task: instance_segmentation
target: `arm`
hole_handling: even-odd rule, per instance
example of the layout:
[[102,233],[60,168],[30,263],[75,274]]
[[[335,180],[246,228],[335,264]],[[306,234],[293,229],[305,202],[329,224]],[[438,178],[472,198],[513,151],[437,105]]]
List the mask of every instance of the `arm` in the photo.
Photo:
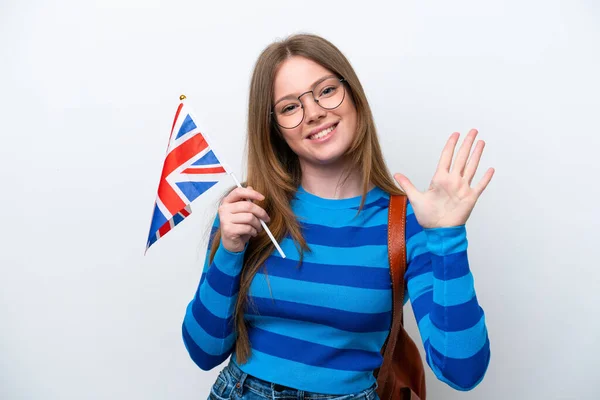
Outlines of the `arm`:
[[[233,189],[221,202],[217,216],[214,221],[201,278],[196,294],[188,306],[182,328],[182,332],[184,343],[193,361],[203,370],[209,370],[225,361],[232,352],[237,336],[233,319],[239,290],[244,257],[250,237],[255,237],[262,229],[259,218],[265,221],[271,221],[263,208],[248,200],[264,200],[264,196],[249,187]],[[214,233],[221,226],[221,239],[212,263],[208,264],[210,251]]]
[[466,230],[464,225],[445,228],[424,229],[418,224],[410,204],[407,207],[406,233],[407,249],[407,270],[404,278],[407,283],[408,293],[424,346],[427,362],[438,379],[458,390],[471,390],[483,379],[490,359],[490,348],[483,310],[479,305],[476,297],[473,278],[468,264]]
[[245,250],[236,253],[228,251],[221,242],[212,263],[208,264],[210,250],[214,234],[219,225],[219,218],[217,217],[213,225],[200,282],[193,299],[188,305],[182,327],[182,335],[185,346],[193,361],[203,370],[209,370],[220,364],[227,359],[232,352],[236,338],[233,316],[237,299],[244,254]]

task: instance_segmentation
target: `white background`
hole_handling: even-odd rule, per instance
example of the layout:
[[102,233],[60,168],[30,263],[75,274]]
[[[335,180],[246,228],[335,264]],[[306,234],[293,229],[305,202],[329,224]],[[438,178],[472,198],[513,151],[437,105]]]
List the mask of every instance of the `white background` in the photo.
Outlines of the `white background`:
[[[110,0],[96,1],[0,1],[0,7],[0,320],[0,399],[205,399],[220,368],[204,373],[190,360],[181,340],[180,323],[200,277],[206,237],[218,197],[233,184],[225,180],[192,204],[193,214],[143,255],[164,152],[179,95],[183,92],[223,157],[243,180],[243,156],[249,77],[259,52],[272,41],[295,32],[315,32],[332,41],[347,55],[366,89],[390,170],[404,173],[422,190],[428,185],[447,137],[455,130],[463,135],[474,126],[487,144],[476,180],[491,166],[497,171],[467,223],[470,261],[480,302],[486,312],[493,357],[485,381],[470,393],[455,392],[428,372],[429,399],[600,399],[600,324],[598,234],[600,115],[600,4],[594,0],[498,1],[455,0],[376,2],[319,1],[203,2]],[[414,320],[409,320],[411,332],[416,337]]]

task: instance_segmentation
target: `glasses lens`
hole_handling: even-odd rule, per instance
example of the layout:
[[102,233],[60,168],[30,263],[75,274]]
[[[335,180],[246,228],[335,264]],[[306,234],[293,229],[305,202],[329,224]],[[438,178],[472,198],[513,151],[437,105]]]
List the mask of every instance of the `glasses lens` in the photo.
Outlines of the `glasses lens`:
[[323,108],[328,109],[333,109],[339,106],[342,102],[344,98],[345,94],[344,86],[340,80],[336,78],[329,78],[321,83],[315,88],[314,93],[319,105]]
[[275,116],[277,124],[285,128],[291,128],[295,127],[300,124],[303,118],[304,111],[300,102],[297,98],[292,100],[284,100],[279,102],[275,107]]

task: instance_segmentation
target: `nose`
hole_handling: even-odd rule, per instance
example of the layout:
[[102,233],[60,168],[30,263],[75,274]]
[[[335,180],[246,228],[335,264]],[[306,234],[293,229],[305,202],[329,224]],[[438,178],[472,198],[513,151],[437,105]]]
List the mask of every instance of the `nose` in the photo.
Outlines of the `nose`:
[[312,123],[325,117],[327,112],[327,111],[320,106],[315,100],[312,96],[305,96],[303,100],[303,104],[305,115],[305,119],[306,123]]

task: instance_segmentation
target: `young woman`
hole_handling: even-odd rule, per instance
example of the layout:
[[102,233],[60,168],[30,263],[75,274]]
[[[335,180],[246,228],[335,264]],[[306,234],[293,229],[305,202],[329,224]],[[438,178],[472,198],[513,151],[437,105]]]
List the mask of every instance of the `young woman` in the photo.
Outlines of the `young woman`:
[[[451,164],[459,133],[450,135],[429,188],[420,193],[403,174],[394,175],[403,192],[397,187],[384,162],[371,112],[363,89],[347,58],[331,43],[315,35],[295,35],[267,47],[258,58],[251,81],[249,98],[247,187],[233,189],[220,203],[199,287],[187,310],[183,324],[183,340],[192,359],[202,370],[210,370],[232,356],[212,387],[210,398],[263,399],[275,397],[333,399],[378,399],[373,371],[382,365],[381,348],[390,330],[392,298],[388,259],[387,232],[389,195],[405,194],[408,198],[406,229],[407,265],[405,281],[429,365],[437,377],[459,391],[473,389],[484,376],[491,355],[483,310],[478,304],[467,256],[466,222],[476,202],[495,172],[490,168],[478,184],[471,187],[485,143],[479,140],[470,156],[477,132],[471,129]],[[258,220],[266,222],[286,254],[285,260],[278,253]]]

